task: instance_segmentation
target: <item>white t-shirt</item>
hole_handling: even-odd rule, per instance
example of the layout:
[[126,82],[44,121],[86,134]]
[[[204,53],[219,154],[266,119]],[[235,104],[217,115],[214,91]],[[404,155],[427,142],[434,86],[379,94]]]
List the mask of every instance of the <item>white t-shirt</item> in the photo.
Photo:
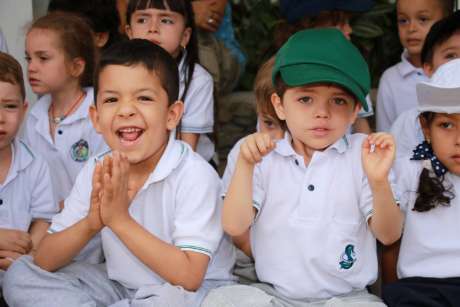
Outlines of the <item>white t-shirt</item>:
[[460,229],[460,187],[460,177],[447,173],[444,178],[446,186],[452,185],[452,191],[456,195],[449,206],[440,205],[426,212],[419,212],[412,210],[416,199],[420,175],[423,167],[421,161],[413,161],[406,157],[397,160],[394,167],[397,177],[397,184],[401,197],[400,206],[405,215],[404,229],[400,249],[397,267],[398,278],[417,277],[447,278],[460,276],[460,241],[459,237]]
[[[204,279],[225,280],[232,279],[231,271],[235,258],[234,248],[227,236],[223,236],[221,222],[221,184],[218,176],[209,164],[205,161],[185,143],[170,137],[168,145],[156,168],[136,195],[131,204],[129,210],[130,214],[140,225],[163,241],[174,245],[184,250],[192,251],[208,255],[211,259]],[[137,289],[145,285],[157,285],[165,282],[161,277],[152,271],[136,257],[126,247],[110,229],[106,227],[101,232],[102,242],[109,278],[117,281],[129,289]],[[70,196],[66,201],[64,210],[54,218],[50,228],[52,232],[58,232],[74,224],[86,216],[90,205],[91,182],[95,163],[92,159],[83,169],[78,178]]]
[[[45,161],[40,157],[32,152],[25,144],[16,139],[12,145],[12,162],[6,178],[4,182],[0,184],[0,228],[13,229],[27,232],[33,220],[40,219],[50,221],[54,214],[58,213],[58,206],[53,193],[49,168]],[[1,287],[4,271],[0,270],[0,287]]]
[[406,49],[401,56],[401,62],[387,69],[382,76],[380,80],[377,97],[377,104],[376,117],[377,131],[389,131],[393,123],[402,112],[417,107],[416,84],[423,81],[428,81],[429,79],[424,73],[422,69],[414,67],[408,60],[408,53]]
[[391,127],[390,133],[394,136],[396,144],[396,150],[397,157],[401,157],[412,156],[413,152],[417,145],[418,145],[424,141],[424,137],[422,129],[420,124],[419,117],[420,112],[415,108],[406,111],[399,115],[398,117]]
[[[213,82],[212,76],[200,65],[196,63],[194,67],[194,71],[192,77],[184,102],[184,112],[181,123],[181,132],[200,134],[196,150],[206,161],[211,160],[215,152],[215,148],[214,144],[206,134],[213,132],[214,120],[214,111]],[[179,65],[179,75],[180,83],[179,98],[181,98],[185,88],[185,80],[188,70],[184,65],[185,56],[183,56]]]
[[262,281],[272,284],[281,294],[293,299],[326,298],[348,293],[354,290],[362,290],[377,279],[377,269],[376,240],[368,227],[368,219],[373,215],[373,197],[361,162],[361,146],[366,136],[362,134],[346,135],[322,152],[315,152],[309,164],[305,166],[303,158],[292,149],[290,136],[287,132],[283,140],[278,141],[274,150],[255,166],[253,182],[253,203],[258,212],[251,229],[251,245],[258,277]]
[[86,96],[76,111],[62,121],[56,128],[54,142],[50,135],[50,131],[48,111],[51,101],[50,95],[44,95],[33,105],[26,119],[24,128],[22,131],[24,140],[30,147],[34,151],[40,153],[43,158],[47,161],[50,168],[52,181],[55,193],[55,197],[58,202],[65,199],[69,194],[77,176],[84,165],[88,158],[102,152],[108,148],[102,136],[96,132],[89,117],[89,108],[94,102],[93,88],[85,88]]

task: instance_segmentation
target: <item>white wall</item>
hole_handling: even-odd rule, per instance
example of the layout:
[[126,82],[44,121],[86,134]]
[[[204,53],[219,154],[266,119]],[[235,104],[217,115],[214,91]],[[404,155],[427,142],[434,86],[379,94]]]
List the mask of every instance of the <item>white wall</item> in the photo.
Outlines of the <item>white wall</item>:
[[7,42],[9,53],[17,59],[21,63],[26,80],[26,96],[28,101],[32,103],[36,100],[36,96],[31,90],[27,80],[26,63],[24,59],[25,54],[24,49],[25,35],[27,27],[33,19],[35,17],[43,15],[46,11],[48,0],[0,0],[0,26]]

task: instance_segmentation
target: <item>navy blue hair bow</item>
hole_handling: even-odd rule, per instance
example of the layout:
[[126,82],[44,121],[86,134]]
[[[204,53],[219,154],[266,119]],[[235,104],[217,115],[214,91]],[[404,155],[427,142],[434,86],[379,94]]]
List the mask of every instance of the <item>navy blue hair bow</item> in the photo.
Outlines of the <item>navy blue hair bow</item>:
[[431,164],[431,168],[438,177],[442,176],[447,172],[447,168],[440,162],[434,153],[432,149],[432,146],[427,141],[423,141],[421,144],[417,145],[416,149],[413,150],[413,155],[410,160],[430,160]]

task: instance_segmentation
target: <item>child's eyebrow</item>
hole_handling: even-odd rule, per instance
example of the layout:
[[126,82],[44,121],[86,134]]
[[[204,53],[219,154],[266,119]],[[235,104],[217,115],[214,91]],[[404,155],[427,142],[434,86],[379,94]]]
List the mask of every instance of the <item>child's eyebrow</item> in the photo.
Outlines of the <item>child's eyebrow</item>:
[[14,102],[19,103],[20,101],[20,99],[18,98],[1,98],[0,101],[2,103],[9,103]]

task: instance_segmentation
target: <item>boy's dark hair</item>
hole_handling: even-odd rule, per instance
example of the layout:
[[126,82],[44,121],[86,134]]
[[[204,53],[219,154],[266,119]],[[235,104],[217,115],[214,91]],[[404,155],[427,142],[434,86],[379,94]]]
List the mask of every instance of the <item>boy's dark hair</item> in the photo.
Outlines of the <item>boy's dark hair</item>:
[[21,95],[23,100],[25,100],[25,90],[23,74],[22,69],[19,63],[15,58],[8,54],[0,51],[0,81],[9,83],[15,85],[19,85]]
[[[185,20],[185,27],[191,28],[191,36],[186,48],[183,70],[181,73],[185,75],[185,84],[184,91],[180,99],[184,101],[190,85],[194,71],[195,63],[199,63],[198,52],[198,43],[192,6],[190,0],[130,0],[127,8],[126,17],[126,21],[128,25],[131,25],[131,17],[136,10],[142,10],[152,8],[164,10],[169,10],[181,14]],[[178,61],[180,61],[181,56],[179,56]]]
[[59,43],[67,59],[71,61],[76,58],[82,58],[85,63],[85,67],[80,79],[80,85],[83,87],[92,86],[95,61],[95,52],[96,52],[93,33],[87,22],[82,18],[75,14],[63,12],[54,12],[40,18],[33,22],[28,32],[32,31],[34,29],[44,29],[56,32],[59,38]]
[[[448,16],[453,12],[455,5],[454,6],[455,2],[454,0],[437,0],[441,7],[442,8],[444,17]],[[397,0],[396,3],[396,5],[398,0]]]
[[456,32],[460,31],[460,11],[456,11],[456,12],[436,22],[431,28],[426,37],[422,50],[421,54],[421,58],[422,64],[432,63],[433,58],[435,50],[438,46],[442,44],[451,38]]
[[109,65],[113,65],[132,66],[141,65],[151,72],[155,72],[159,79],[163,88],[166,92],[168,97],[168,105],[172,104],[178,99],[179,87],[179,80],[177,68],[177,64],[168,52],[148,40],[139,39],[130,40],[116,43],[102,53],[100,60],[95,72],[94,89],[94,94],[96,98],[99,87],[99,78],[102,70]]
[[[430,171],[424,167],[420,176],[418,189],[417,192],[417,197],[414,206],[412,210],[419,212],[425,212],[430,210],[434,208],[439,205],[443,205],[446,206],[450,205],[450,201],[456,196],[452,191],[452,187],[446,188],[444,184],[444,176],[438,177],[432,174],[430,176]],[[420,114],[425,123],[429,127],[436,115],[436,113],[430,112],[424,112]]]
[[77,0],[79,1],[71,0],[51,0],[48,7],[48,12],[60,11],[78,14],[87,21],[94,33],[100,33],[107,32],[109,35],[108,40],[102,49],[106,49],[115,42],[121,40],[122,36],[119,31],[120,23],[120,19],[116,4],[116,0]]

